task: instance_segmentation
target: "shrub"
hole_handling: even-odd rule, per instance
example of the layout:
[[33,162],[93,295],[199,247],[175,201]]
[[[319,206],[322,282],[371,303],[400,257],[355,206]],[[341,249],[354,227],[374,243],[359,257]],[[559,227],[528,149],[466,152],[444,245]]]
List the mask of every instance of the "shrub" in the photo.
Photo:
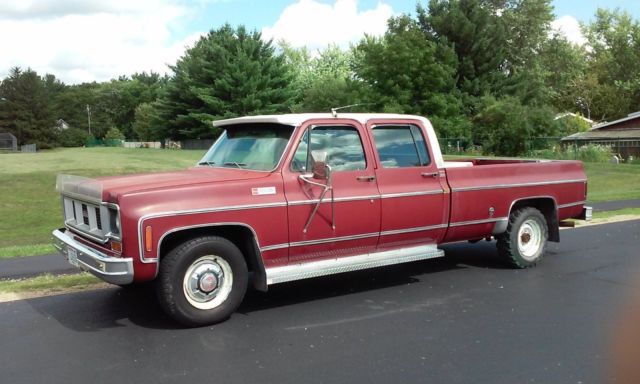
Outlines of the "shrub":
[[[606,146],[591,144],[583,146],[577,148],[577,156],[575,156],[577,159],[586,162],[606,162],[610,161],[613,155],[610,147]],[[572,148],[571,151],[575,152],[575,149]]]
[[527,157],[548,159],[565,160],[579,160],[585,162],[609,162],[613,156],[613,154],[610,147],[601,145],[591,144],[577,147],[577,150],[572,146],[566,148],[558,146],[553,148],[531,151],[527,155]]
[[105,135],[104,139],[107,140],[119,140],[123,141],[125,140],[125,136],[124,135],[119,129],[115,127],[111,127],[107,132]]
[[59,136],[59,142],[61,146],[66,147],[81,147],[85,145],[87,140],[91,139],[91,135],[84,130],[76,128],[69,128],[62,131]]

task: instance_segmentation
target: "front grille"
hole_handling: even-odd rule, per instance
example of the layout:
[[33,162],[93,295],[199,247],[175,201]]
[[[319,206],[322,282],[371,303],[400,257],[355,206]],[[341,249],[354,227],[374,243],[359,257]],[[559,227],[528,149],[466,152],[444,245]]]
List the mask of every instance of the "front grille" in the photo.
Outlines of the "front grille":
[[68,227],[74,229],[92,239],[103,243],[108,240],[107,236],[112,234],[108,233],[109,225],[109,217],[108,208],[104,206],[90,203],[68,197],[63,195],[63,204],[65,223]]
[[83,223],[88,226],[90,224],[89,221],[89,216],[87,206],[86,204],[82,204],[81,206],[82,210]]
[[99,208],[95,208],[96,219],[97,223],[97,228],[101,230],[102,230],[102,225],[100,209]]

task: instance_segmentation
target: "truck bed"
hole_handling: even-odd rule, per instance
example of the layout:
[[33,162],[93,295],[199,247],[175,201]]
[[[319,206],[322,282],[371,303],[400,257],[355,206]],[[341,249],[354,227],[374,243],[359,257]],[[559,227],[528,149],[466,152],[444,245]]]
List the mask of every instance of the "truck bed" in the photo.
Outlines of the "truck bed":
[[518,160],[503,159],[466,159],[445,163],[447,184],[450,190],[450,223],[452,223],[443,242],[451,242],[475,237],[480,238],[488,236],[500,228],[505,228],[512,206],[525,200],[541,199],[554,206],[558,213],[557,221],[581,215],[586,198],[587,184],[582,163],[577,161]]

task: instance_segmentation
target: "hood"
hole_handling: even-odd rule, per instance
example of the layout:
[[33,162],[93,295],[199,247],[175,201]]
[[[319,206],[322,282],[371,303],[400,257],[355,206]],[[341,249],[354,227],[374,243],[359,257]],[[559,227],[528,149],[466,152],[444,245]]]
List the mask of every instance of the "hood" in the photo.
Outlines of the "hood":
[[102,184],[103,190],[108,197],[112,200],[125,194],[149,190],[162,189],[206,183],[221,182],[246,179],[255,179],[265,177],[268,173],[230,168],[195,167],[185,170],[169,172],[137,174],[107,177],[96,179]]
[[116,202],[122,195],[150,190],[162,189],[207,183],[255,179],[266,177],[269,173],[231,168],[194,167],[186,170],[167,172],[135,174],[120,176],[112,176],[93,179],[64,175],[59,175],[57,185],[60,192],[71,195],[82,195],[103,201]]

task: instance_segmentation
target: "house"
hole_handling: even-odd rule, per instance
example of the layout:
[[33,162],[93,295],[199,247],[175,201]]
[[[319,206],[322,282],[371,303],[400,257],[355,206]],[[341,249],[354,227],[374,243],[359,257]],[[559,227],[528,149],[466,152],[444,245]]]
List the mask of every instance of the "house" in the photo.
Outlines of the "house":
[[62,119],[58,119],[56,122],[55,129],[56,129],[61,132],[69,128],[70,127],[68,123]]
[[627,117],[616,120],[595,125],[589,131],[572,134],[561,139],[563,144],[580,146],[590,144],[597,144],[611,147],[613,152],[620,155],[622,158],[627,159],[631,156],[638,159],[640,156],[640,111],[629,114]]

